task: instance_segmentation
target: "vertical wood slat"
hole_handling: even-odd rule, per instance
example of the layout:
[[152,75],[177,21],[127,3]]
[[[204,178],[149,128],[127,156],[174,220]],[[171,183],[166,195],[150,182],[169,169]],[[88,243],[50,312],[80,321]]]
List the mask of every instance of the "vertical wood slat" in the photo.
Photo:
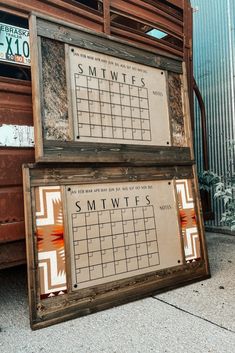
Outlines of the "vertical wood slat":
[[103,0],[103,9],[104,25],[104,33],[108,35],[110,35],[110,5],[110,0]]
[[34,247],[35,240],[34,229],[32,217],[32,211],[30,183],[30,178],[29,171],[23,167],[24,190],[24,209],[25,221],[28,226],[26,228],[26,251],[28,262],[27,270],[28,286],[28,290],[29,306],[31,325],[32,321],[36,319],[37,312],[36,309],[36,297],[35,293],[37,293],[36,277],[36,272],[35,265],[36,261],[35,246]]
[[42,72],[41,67],[41,54],[39,48],[39,46],[41,50],[41,45],[39,43],[37,35],[36,24],[36,16],[31,14],[29,24],[29,29],[31,34],[30,37],[30,43],[32,63],[31,62],[32,84],[33,110],[33,114],[35,130],[35,141],[37,142],[35,145],[35,155],[40,157],[43,153],[42,144],[41,142],[42,140],[41,115],[41,100],[42,94],[38,95],[39,91],[41,94],[42,88],[40,85],[40,73]]

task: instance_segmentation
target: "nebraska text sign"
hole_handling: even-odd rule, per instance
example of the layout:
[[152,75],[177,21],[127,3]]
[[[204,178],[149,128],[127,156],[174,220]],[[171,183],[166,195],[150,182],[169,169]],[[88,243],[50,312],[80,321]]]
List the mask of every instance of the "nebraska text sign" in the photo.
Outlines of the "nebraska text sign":
[[25,65],[30,65],[30,60],[29,39],[29,30],[27,29],[18,27],[3,23],[0,23],[0,60],[3,61]]

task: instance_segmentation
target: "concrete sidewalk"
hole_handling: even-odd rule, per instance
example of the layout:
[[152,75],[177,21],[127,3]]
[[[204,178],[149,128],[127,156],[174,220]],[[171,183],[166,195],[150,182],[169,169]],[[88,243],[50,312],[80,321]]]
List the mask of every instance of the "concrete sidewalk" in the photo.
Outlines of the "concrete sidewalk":
[[0,272],[0,352],[9,353],[50,353],[54,352],[71,353],[146,353],[182,352],[199,353],[209,352],[217,353],[235,353],[235,236],[208,233],[207,238],[212,278],[195,284],[132,303],[33,332],[29,327],[26,276],[26,268],[22,267],[6,270]]

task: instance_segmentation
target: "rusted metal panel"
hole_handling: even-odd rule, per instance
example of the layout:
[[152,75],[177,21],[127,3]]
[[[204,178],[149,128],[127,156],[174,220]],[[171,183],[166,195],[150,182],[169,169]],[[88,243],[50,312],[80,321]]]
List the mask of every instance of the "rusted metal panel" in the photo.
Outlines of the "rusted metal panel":
[[136,33],[135,34],[133,30],[128,29],[128,33],[126,28],[119,28],[122,26],[111,26],[111,34],[127,40],[132,43],[139,43],[142,47],[147,49],[151,47],[155,49],[160,49],[162,53],[168,53],[174,55],[174,57],[182,58],[183,56],[183,51],[182,51],[177,48],[173,48],[170,44],[166,44],[162,41],[157,41],[145,35],[140,35]]
[[4,187],[0,189],[0,224],[3,223],[9,223],[23,221],[24,219],[23,195],[23,191],[21,186],[16,186],[14,187]]
[[167,0],[167,2],[177,7],[182,8],[183,8],[183,4],[184,0]]
[[1,169],[0,178],[0,186],[21,185],[22,183],[22,164],[34,162],[34,149],[22,149],[16,148],[12,149],[8,148],[3,148],[5,149],[0,149],[0,171]]
[[8,0],[4,5],[0,6],[4,11],[12,11],[15,13],[24,13],[28,17],[29,13],[33,11],[41,12],[40,13],[45,15],[49,14],[55,18],[59,19],[63,19],[71,23],[86,27],[101,32],[103,31],[103,21],[102,14],[97,11],[92,10],[78,4],[72,3],[65,1],[60,0],[56,1],[52,0],[43,1],[37,0],[26,0],[22,1],[14,0]]
[[[189,28],[184,26],[184,19],[182,9],[178,9],[174,7],[169,7],[170,3],[160,2],[155,2],[148,0],[143,1],[137,0],[138,1],[130,0],[126,1],[120,0],[111,0],[111,34],[118,38],[122,38],[132,43],[139,43],[142,47],[160,51],[169,55],[175,56],[179,58],[183,57],[184,49],[183,44],[185,37],[185,31]],[[147,35],[147,32],[154,28],[158,29],[169,35],[162,40],[154,38]],[[188,1],[184,0],[184,4],[188,6]],[[135,22],[137,26],[133,26]],[[132,20],[132,26],[130,24]]]
[[160,9],[162,9],[164,12],[172,15],[179,18],[182,18],[183,2],[185,0],[168,0],[170,1],[161,0],[157,1],[153,0],[143,0],[147,3],[153,4],[154,5]]
[[[22,163],[34,160],[34,154],[33,149],[15,149],[0,147],[0,167],[1,171],[0,176],[0,193],[1,197],[0,202],[0,222],[3,227],[1,229],[1,239],[9,239],[10,242],[16,235],[16,229],[18,226],[18,236],[24,236],[24,232],[22,228],[22,223],[24,219],[22,202],[23,203],[22,185],[22,172],[21,174]],[[6,126],[10,127],[10,124],[17,124],[20,128],[21,124],[25,124],[29,126],[33,124],[32,119],[31,83],[30,83],[19,80],[0,78],[0,120],[1,128]],[[8,222],[21,222],[21,226],[17,225],[5,226]]]
[[31,95],[31,82],[17,79],[2,77],[0,77],[0,90],[5,92],[12,93],[23,93],[26,95],[32,96]]
[[[25,262],[25,245],[24,240],[25,236],[24,223],[22,180],[22,164],[34,161],[34,148],[12,148],[0,147],[0,226],[0,268],[3,268],[20,264]],[[33,122],[32,115],[31,83],[26,81],[9,78],[0,77],[0,117],[1,141],[11,137],[3,135],[4,127],[16,132],[21,129],[32,129]],[[20,142],[20,136],[15,136],[16,140],[13,135],[13,143]]]
[[168,32],[168,33],[173,35],[182,38],[183,34],[183,22],[171,16],[163,11],[158,9],[156,4],[152,5],[143,1],[138,0],[132,1],[134,0],[123,1],[125,0],[111,0],[111,11],[117,11],[121,14],[127,14],[128,17],[133,16],[138,20],[138,19],[142,21],[147,22],[151,25]]
[[31,84],[30,82],[13,79],[7,79],[0,76],[0,124],[9,124],[26,125],[33,126],[32,109]]
[[1,244],[0,249],[0,269],[1,269],[22,264],[26,263],[26,257],[25,242],[23,241],[19,241],[5,244]]
[[[19,110],[16,108],[14,109],[10,107],[10,104],[6,107],[0,105],[0,125],[3,124],[8,124],[27,125],[31,126],[33,125],[32,116],[32,111],[25,111]],[[0,90],[0,98],[1,96],[2,92]],[[1,97],[0,100],[1,102]]]
[[25,236],[25,226],[24,221],[19,221],[21,222],[5,223],[1,223],[0,226],[0,244],[5,243],[7,243],[20,240],[24,240]]
[[153,4],[166,13],[167,13],[179,19],[182,19],[183,17],[183,4],[184,0],[174,1],[175,0],[170,1],[160,0],[161,1],[149,0],[144,0],[145,2]]

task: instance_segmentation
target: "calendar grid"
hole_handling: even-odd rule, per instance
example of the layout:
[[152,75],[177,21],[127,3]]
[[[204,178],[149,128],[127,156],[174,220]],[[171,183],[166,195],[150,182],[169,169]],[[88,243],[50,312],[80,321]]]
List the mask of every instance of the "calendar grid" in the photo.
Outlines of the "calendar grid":
[[72,213],[72,224],[74,259],[75,267],[76,287],[86,282],[92,285],[92,281],[110,278],[110,280],[114,280],[123,273],[131,273],[132,276],[139,271],[160,265],[157,235],[155,220],[154,210],[153,206],[141,206],[137,207],[133,207],[109,210],[78,213]]
[[75,80],[76,105],[77,123],[77,139],[84,137],[121,140],[152,141],[151,133],[148,92],[147,88],[91,76],[77,74],[74,74]]

